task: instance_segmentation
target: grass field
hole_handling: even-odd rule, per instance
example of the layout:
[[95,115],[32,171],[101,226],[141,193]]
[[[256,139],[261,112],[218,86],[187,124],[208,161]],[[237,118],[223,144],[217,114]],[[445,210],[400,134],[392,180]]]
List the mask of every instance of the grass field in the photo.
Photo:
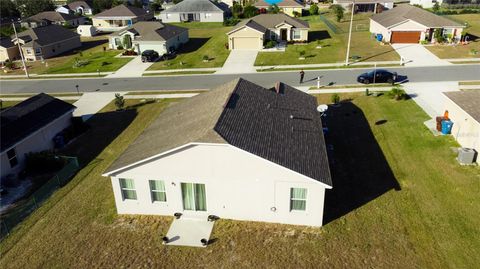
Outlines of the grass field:
[[[0,263],[10,268],[86,268],[97,267],[120,268],[124,267],[145,268],[175,267],[180,268],[373,268],[476,268],[480,262],[478,251],[480,247],[480,204],[480,171],[478,167],[463,167],[458,165],[450,148],[458,145],[449,137],[434,137],[422,124],[428,117],[412,100],[396,102],[384,97],[367,97],[362,94],[340,94],[345,102],[339,107],[329,109],[327,121],[331,133],[326,142],[333,145],[332,168],[333,190],[326,192],[325,225],[320,228],[224,220],[217,221],[212,236],[216,241],[205,249],[177,247],[166,247],[161,244],[161,237],[168,230],[171,218],[158,216],[117,216],[109,179],[100,176],[105,170],[169,103],[168,101],[140,104],[127,99],[127,104],[136,108],[123,120],[123,112],[111,112],[115,108],[112,104],[91,119],[91,124],[102,126],[107,116],[116,118],[114,126],[121,126],[99,145],[96,153],[82,159],[91,160],[68,185],[58,191],[4,240],[0,245]],[[97,142],[105,130],[83,140]],[[319,95],[319,103],[329,102],[331,95]]]
[[[176,25],[189,28],[189,34],[190,40],[185,46],[178,51],[176,58],[170,60],[158,62],[152,65],[148,70],[176,69],[195,68],[201,68],[222,67],[229,54],[229,50],[225,46],[227,39],[226,33],[233,27],[225,27],[220,23],[177,23]],[[209,62],[204,62],[203,58],[205,55],[209,57]]]
[[[27,62],[28,71],[33,74],[52,74],[75,73],[94,73],[98,71],[103,72],[115,71],[130,61],[132,58],[113,58],[120,53],[120,51],[112,50],[103,51],[104,46],[108,47],[108,41],[105,36],[97,36],[90,38],[82,38],[82,47],[79,48],[67,53],[53,58],[47,59],[42,63],[41,61],[31,62]],[[89,61],[87,65],[81,67],[75,68],[73,66],[76,59],[80,60]],[[23,75],[24,71],[20,68],[9,72],[8,75]],[[21,68],[21,63],[16,64]]]
[[[440,58],[446,59],[453,58],[480,58],[480,14],[462,14],[460,15],[453,15],[447,16],[454,20],[460,22],[466,22],[468,26],[463,30],[466,32],[474,36],[476,36],[476,40],[472,40],[468,45],[461,45],[453,46],[447,45],[427,46],[425,47]],[[477,54],[472,54],[472,50],[477,51]]]
[[[346,14],[346,18],[340,22],[336,22],[331,13],[327,13],[323,15],[332,25],[338,32],[336,33],[324,22],[317,16],[301,17],[310,23],[309,38],[309,43],[305,44],[292,45],[288,45],[285,52],[260,52],[257,57],[255,64],[256,66],[269,65],[317,64],[324,63],[336,63],[345,61],[348,40],[349,14]],[[353,29],[350,56],[359,56],[361,61],[382,61],[399,60],[398,54],[388,45],[383,46],[378,42],[373,39],[368,31],[370,13],[361,13],[354,16]],[[299,60],[299,51],[305,50],[306,55],[304,60]],[[315,48],[319,45],[323,47],[320,49]]]

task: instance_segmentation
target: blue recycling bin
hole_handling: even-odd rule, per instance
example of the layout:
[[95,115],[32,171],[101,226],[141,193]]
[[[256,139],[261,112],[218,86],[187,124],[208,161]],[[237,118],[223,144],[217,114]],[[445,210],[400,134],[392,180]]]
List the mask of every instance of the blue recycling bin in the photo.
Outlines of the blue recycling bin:
[[453,122],[449,120],[443,120],[441,124],[442,126],[441,132],[445,135],[450,134],[453,126]]
[[376,38],[377,40],[377,41],[381,42],[383,39],[383,35],[381,34],[377,34]]

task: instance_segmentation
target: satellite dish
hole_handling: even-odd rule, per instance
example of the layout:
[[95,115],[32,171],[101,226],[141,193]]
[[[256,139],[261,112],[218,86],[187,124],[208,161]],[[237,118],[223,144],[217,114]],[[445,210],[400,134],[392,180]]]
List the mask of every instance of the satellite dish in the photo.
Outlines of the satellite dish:
[[323,113],[328,110],[328,105],[324,104],[322,104],[318,106],[317,109],[318,112]]

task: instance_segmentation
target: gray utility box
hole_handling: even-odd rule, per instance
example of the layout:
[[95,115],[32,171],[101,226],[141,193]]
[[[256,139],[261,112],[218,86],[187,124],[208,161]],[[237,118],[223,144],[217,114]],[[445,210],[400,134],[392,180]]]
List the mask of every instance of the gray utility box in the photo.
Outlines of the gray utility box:
[[458,152],[458,156],[457,158],[459,163],[462,164],[473,164],[474,161],[477,153],[474,149],[466,148],[460,148]]

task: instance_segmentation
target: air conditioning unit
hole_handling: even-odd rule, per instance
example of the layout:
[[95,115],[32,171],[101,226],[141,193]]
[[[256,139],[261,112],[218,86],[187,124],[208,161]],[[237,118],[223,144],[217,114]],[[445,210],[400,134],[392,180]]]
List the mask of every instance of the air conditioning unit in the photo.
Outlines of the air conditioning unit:
[[467,148],[460,148],[458,152],[458,156],[457,159],[460,164],[464,165],[473,164],[473,161],[474,163],[477,152],[473,149]]

